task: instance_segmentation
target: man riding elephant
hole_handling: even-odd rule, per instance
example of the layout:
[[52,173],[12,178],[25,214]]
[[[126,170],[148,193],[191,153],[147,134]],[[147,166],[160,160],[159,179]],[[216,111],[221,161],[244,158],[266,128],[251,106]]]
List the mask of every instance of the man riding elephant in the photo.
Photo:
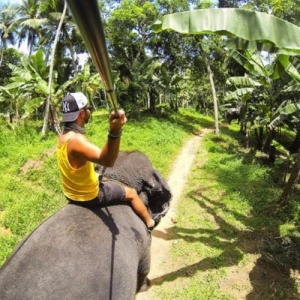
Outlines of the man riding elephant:
[[[95,300],[133,300],[138,292],[146,290],[149,286],[148,274],[150,270],[150,256],[151,236],[147,222],[147,218],[159,221],[168,211],[172,194],[169,187],[158,171],[154,170],[148,158],[142,152],[119,152],[121,129],[127,120],[123,112],[119,112],[119,118],[115,119],[113,113],[110,117],[110,129],[107,142],[102,151],[86,139],[83,127],[88,121],[91,113],[86,99],[81,93],[64,97],[64,131],[58,141],[58,160],[62,174],[63,187],[69,203],[41,224],[20,242],[0,270],[0,300],[80,300],[84,299]],[[143,220],[133,209],[131,205],[134,201],[142,201],[137,205],[148,212]],[[99,188],[98,182],[99,174],[101,179]],[[71,121],[75,114],[75,122]],[[105,168],[97,163],[105,164]],[[119,194],[124,195],[118,199]]]
[[58,140],[57,159],[62,181],[63,191],[67,199],[71,203],[88,207],[100,205],[105,205],[112,202],[129,201],[133,209],[140,217],[144,222],[150,231],[155,227],[155,222],[150,216],[144,204],[134,189],[112,181],[104,182],[100,182],[94,170],[94,163],[99,164],[105,167],[112,167],[114,164],[119,152],[120,140],[122,133],[122,127],[126,122],[126,117],[124,111],[119,111],[117,116],[113,112],[109,118],[109,128],[108,139],[102,150],[98,147],[90,142],[85,136],[84,125],[88,123],[91,115],[91,106],[88,105],[88,101],[84,94],[79,92],[66,95],[62,100],[62,105],[64,129]]

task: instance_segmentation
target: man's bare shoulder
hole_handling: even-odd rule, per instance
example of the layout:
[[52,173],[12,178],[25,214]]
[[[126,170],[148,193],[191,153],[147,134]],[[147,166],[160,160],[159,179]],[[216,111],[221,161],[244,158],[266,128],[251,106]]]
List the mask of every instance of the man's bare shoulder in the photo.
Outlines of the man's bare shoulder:
[[72,145],[77,146],[75,145],[83,146],[87,144],[90,144],[90,142],[86,136],[79,133],[75,133],[70,137],[69,141],[69,145],[72,146]]
[[68,147],[68,154],[83,158],[86,160],[94,162],[98,162],[100,156],[101,150],[99,147],[94,144],[90,142],[86,136],[79,134],[75,134],[69,142]]

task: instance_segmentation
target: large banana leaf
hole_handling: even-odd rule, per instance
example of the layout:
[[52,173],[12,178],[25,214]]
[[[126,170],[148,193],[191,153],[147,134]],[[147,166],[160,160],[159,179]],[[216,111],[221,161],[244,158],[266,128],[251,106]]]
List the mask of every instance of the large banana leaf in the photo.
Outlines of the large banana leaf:
[[231,92],[226,92],[224,98],[225,101],[236,100],[240,100],[246,95],[251,95],[254,89],[252,88],[241,88]]
[[280,63],[283,67],[284,68],[286,73],[287,73],[292,77],[298,82],[300,82],[300,75],[297,69],[294,65],[290,63],[288,56],[280,55],[278,58],[278,59]]
[[227,79],[226,84],[230,85],[232,84],[236,86],[250,87],[261,86],[261,83],[258,82],[248,77],[243,76],[237,76],[235,77],[231,77]]
[[251,41],[242,39],[243,38],[236,37],[230,39],[226,41],[226,44],[227,48],[231,49],[242,50],[246,50],[255,51],[255,50],[259,51],[263,51],[274,54],[295,55],[299,55],[298,51],[296,51],[288,49],[281,49],[276,46],[270,42],[266,41],[261,42],[256,40]]
[[275,127],[282,123],[282,122],[288,118],[290,118],[290,115],[294,114],[299,112],[300,108],[300,104],[298,103],[291,103],[285,102],[276,110],[274,119],[272,121],[269,125],[271,127]]
[[241,65],[251,74],[258,77],[263,76],[261,77],[266,76],[266,70],[264,70],[259,63],[258,65],[254,59],[252,59],[251,53],[246,51],[245,54],[243,54],[235,50],[230,50],[229,52],[231,57],[233,58]]
[[278,142],[274,140],[273,139],[272,144],[276,149],[278,151],[286,157],[284,158],[288,158],[290,156],[290,152],[281,144]]
[[[250,51],[246,49],[245,53],[241,53],[236,50],[230,50],[229,52],[232,58],[233,58],[247,70],[251,74],[259,78],[262,85],[266,78],[270,78],[274,80],[281,78],[289,84],[294,84],[295,81],[300,82],[300,75],[297,69],[300,69],[300,65],[295,67],[290,61],[290,56],[276,53],[279,54],[274,58],[270,64],[264,64],[262,61],[260,56],[255,52]],[[269,84],[266,80],[265,84]],[[247,84],[244,85],[247,86]]]
[[[224,35],[232,37],[237,37],[247,41],[257,41],[264,44],[272,45],[289,53],[300,54],[300,27],[288,22],[268,14],[249,10],[239,9],[224,8],[222,9],[204,9],[165,15],[161,21],[157,21],[153,26],[154,32],[159,32],[163,30],[173,30],[185,34],[213,34]],[[238,42],[233,40],[231,43]]]
[[296,82],[297,83],[294,83],[286,87],[283,91],[286,92],[299,92],[300,90],[300,83]]
[[300,109],[300,104],[298,103],[290,103],[290,101],[286,101],[282,103],[275,112],[275,116],[282,114],[287,115],[292,114],[299,111]]

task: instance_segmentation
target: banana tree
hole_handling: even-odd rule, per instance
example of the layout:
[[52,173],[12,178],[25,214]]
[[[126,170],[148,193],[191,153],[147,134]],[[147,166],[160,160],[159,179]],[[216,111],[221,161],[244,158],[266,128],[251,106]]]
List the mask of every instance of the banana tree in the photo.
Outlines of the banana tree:
[[22,119],[27,117],[44,104],[44,101],[47,94],[47,83],[45,79],[47,75],[47,71],[45,63],[41,59],[41,52],[37,52],[36,54],[32,56],[30,62],[26,57],[21,57],[21,66],[17,66],[10,64],[8,65],[12,70],[12,76],[10,79],[11,83],[5,86],[5,89],[2,89],[2,98],[9,99],[11,95],[14,95],[16,100],[17,105],[14,106],[14,112],[18,122],[19,115],[23,114],[22,115]]
[[170,92],[175,94],[175,101],[171,101],[174,111],[178,111],[178,95],[182,90],[184,86],[182,85],[183,81],[188,79],[187,77],[178,75],[179,74],[174,74],[171,78],[170,82],[169,83],[169,88]]
[[289,100],[283,102],[281,106],[279,107],[275,113],[275,117],[273,121],[269,126],[277,126],[284,122],[289,125],[288,126],[296,131],[296,135],[294,141],[289,150],[279,143],[275,143],[274,145],[277,150],[278,151],[285,154],[285,156],[289,158],[287,165],[290,170],[290,175],[285,185],[282,193],[278,202],[278,204],[282,206],[287,204],[288,200],[293,188],[299,177],[300,169],[300,107],[300,103],[296,103]]
[[[164,30],[172,30],[184,34],[200,34],[205,35],[210,34],[214,34],[228,37],[225,41],[228,47],[236,49],[253,49],[269,51],[276,51],[281,54],[296,55],[300,55],[300,28],[288,22],[268,14],[248,10],[238,9],[203,9],[166,15],[161,20],[156,21],[153,27],[154,31],[158,33]],[[217,110],[218,112],[217,101],[214,102],[215,118],[215,125],[218,129]],[[212,85],[212,91],[215,89]]]
[[81,91],[87,96],[89,100],[92,104],[94,108],[96,110],[96,106],[94,102],[94,99],[102,88],[103,92],[104,96],[106,92],[102,81],[98,73],[91,74],[91,65],[88,63],[86,63],[83,68],[83,71],[79,73],[75,74],[75,76],[71,79],[68,82],[73,86],[76,91]]
[[[224,102],[233,102],[237,103],[239,107],[240,132],[246,136],[246,142],[247,148],[249,145],[250,128],[254,125],[258,112],[259,105],[255,108],[256,104],[254,99],[259,98],[253,95],[260,95],[262,85],[260,82],[253,79],[246,74],[242,78],[242,76],[231,77],[227,79],[226,84],[230,87],[234,87],[236,90],[226,92],[224,98]],[[261,128],[255,128],[254,130],[257,141],[257,148],[261,150],[262,144],[262,132]],[[258,118],[258,119],[260,123],[260,118]]]
[[287,100],[283,102],[282,103],[275,112],[274,115],[275,116],[273,120],[269,125],[269,127],[274,127],[278,126],[282,124],[286,124],[290,130],[295,132],[296,134],[295,138],[292,144],[288,149],[291,153],[297,153],[300,149],[300,103],[291,100]]
[[[268,92],[269,101],[269,105],[264,107],[265,114],[260,114],[263,116],[251,127],[255,129],[256,136],[260,137],[262,135],[257,135],[257,129],[261,130],[263,125],[272,133],[279,126],[284,123],[289,126],[291,131],[296,131],[296,137],[291,147],[287,149],[277,141],[272,138],[268,139],[271,144],[270,149],[274,149],[281,154],[281,158],[276,163],[280,168],[283,173],[285,185],[278,204],[283,205],[287,204],[290,195],[294,185],[299,177],[300,167],[300,157],[299,153],[300,145],[300,105],[297,100],[286,100],[280,103],[275,103],[276,97],[273,92],[272,83],[280,76],[286,80],[287,84],[284,89],[279,89],[275,95],[279,96],[282,91],[283,93],[300,90],[300,75],[298,71],[299,67],[292,64],[287,56],[283,55],[278,55],[272,62],[272,68],[269,67],[265,72],[253,72],[259,80],[260,79]],[[250,92],[248,86],[253,86],[252,90],[259,85],[246,77],[240,78],[231,78],[227,81],[236,85],[242,84],[243,88],[227,93],[227,99],[237,98],[236,96],[246,95]],[[248,60],[245,66],[249,72],[255,70]],[[287,170],[290,170],[290,175],[286,184],[285,181]],[[256,102],[256,110],[259,111],[261,107]],[[278,109],[271,109],[269,107]]]
[[[230,82],[238,83],[242,88],[226,93],[226,99],[241,97],[245,94],[251,95],[252,104],[255,108],[255,115],[260,117],[252,120],[254,123],[252,129],[261,131],[260,132],[258,143],[260,149],[264,144],[264,149],[267,153],[270,149],[270,147],[275,135],[276,127],[269,127],[266,125],[273,121],[274,117],[274,112],[280,104],[280,99],[279,97],[288,83],[281,78],[290,79],[290,77],[285,70],[286,66],[283,64],[287,56],[283,55],[275,55],[269,64],[263,61],[259,53],[247,50],[243,54],[235,50],[231,50],[231,56],[246,69],[248,73],[245,77],[228,80]],[[263,142],[263,130],[265,127],[268,132],[267,139]],[[250,75],[255,80],[249,80]],[[259,97],[252,97],[256,94],[259,94]]]
[[247,76],[241,77],[242,76],[231,77],[227,79],[226,84],[226,85],[231,86],[233,86],[237,89],[233,91],[229,91],[225,92],[224,99],[225,103],[227,100],[228,102],[235,101],[235,102],[239,101],[239,102],[244,99],[248,99],[253,93],[255,89],[256,88],[261,86],[262,85],[258,82],[250,78],[246,75]]
[[154,80],[158,82],[158,85],[160,89],[164,94],[175,95],[175,100],[171,97],[169,100],[170,107],[175,111],[179,110],[178,109],[178,100],[180,92],[184,89],[184,85],[187,79],[188,81],[190,77],[183,74],[179,74],[177,73],[171,76],[169,74],[161,63],[157,62],[155,62],[156,66],[157,66],[156,71],[153,77]]
[[[173,30],[183,34],[215,34],[223,36],[227,36],[226,42],[228,47],[232,49],[236,49],[266,51],[286,55],[282,60],[288,64],[289,59],[289,55],[300,55],[300,28],[288,22],[268,14],[248,10],[238,9],[205,9],[167,15],[163,17],[162,21],[157,21],[153,27],[154,31],[159,32],[166,30]],[[295,169],[299,171],[300,165],[300,157],[296,162]],[[215,125],[217,129],[217,121],[215,117]],[[288,70],[287,65],[283,69]],[[255,67],[253,64],[253,71],[255,71]],[[282,200],[281,203],[287,203]],[[288,192],[291,190],[287,187]],[[214,110],[217,111],[217,106]]]
[[[24,119],[30,116],[37,111],[43,112],[43,110],[48,93],[48,68],[41,49],[29,57],[29,59],[21,56],[21,66],[16,66],[12,64],[8,64],[8,65],[12,71],[12,76],[10,79],[10,83],[1,89],[0,93],[1,97],[1,101],[7,103],[7,110],[11,111],[13,109],[16,119],[19,116]],[[52,86],[52,100],[55,105],[63,96],[66,90],[74,83],[70,80],[57,88],[53,83]]]
[[154,31],[158,33],[164,30],[173,30],[183,34],[215,34],[234,38],[228,40],[227,44],[236,47],[234,48],[242,47],[243,49],[248,48],[250,51],[254,49],[268,51],[276,49],[282,54],[296,55],[300,55],[300,42],[299,38],[300,32],[300,28],[286,21],[268,14],[249,10],[228,8],[218,9],[203,9],[172,14],[163,16],[162,21],[156,21],[153,26]]
[[14,129],[13,120],[13,116],[15,116],[16,124],[18,124],[20,119],[19,114],[19,108],[21,107],[22,99],[23,97],[18,92],[17,88],[11,89],[1,86],[0,87],[0,94],[1,112],[1,117],[5,118],[9,117],[9,121],[8,124],[11,129]]

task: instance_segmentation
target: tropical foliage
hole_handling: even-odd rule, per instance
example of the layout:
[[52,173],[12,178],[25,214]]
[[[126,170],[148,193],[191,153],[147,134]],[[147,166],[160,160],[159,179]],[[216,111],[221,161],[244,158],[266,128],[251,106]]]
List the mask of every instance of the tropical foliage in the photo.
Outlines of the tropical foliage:
[[[298,111],[299,82],[298,57],[300,50],[299,5],[294,1],[221,1],[217,2],[178,0],[171,1],[117,0],[102,0],[97,2],[101,10],[119,105],[127,111],[131,117],[139,116],[141,110],[148,109],[153,114],[162,113],[159,105],[166,104],[176,111],[181,107],[193,107],[202,112],[213,116],[215,121],[215,133],[219,135],[219,118],[226,108],[235,105],[240,106],[241,132],[247,136],[247,145],[267,154],[270,163],[280,163],[279,154],[285,156],[284,164],[299,164],[297,157],[300,147],[300,118]],[[110,107],[106,100],[106,92],[70,14],[63,0],[52,1],[24,0],[21,5],[1,6],[0,21],[0,60],[2,79],[0,93],[0,112],[12,129],[31,118],[43,121],[42,134],[49,129],[59,132],[58,116],[60,99],[65,93],[80,90],[86,93],[94,107]],[[292,140],[286,143],[279,139],[282,128],[288,133]],[[13,46],[18,49],[27,48],[26,54],[17,53],[21,58],[16,60],[16,53],[7,48]],[[298,176],[290,176],[295,178],[291,185],[295,183]],[[252,136],[256,137],[251,143]]]

